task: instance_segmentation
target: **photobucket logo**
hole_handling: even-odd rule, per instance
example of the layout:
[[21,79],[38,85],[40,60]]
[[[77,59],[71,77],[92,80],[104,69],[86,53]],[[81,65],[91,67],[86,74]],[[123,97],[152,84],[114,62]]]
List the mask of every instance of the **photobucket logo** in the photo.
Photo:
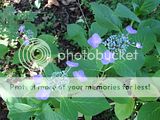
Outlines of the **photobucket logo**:
[[51,58],[51,52],[50,48],[46,42],[40,39],[35,38],[31,38],[33,39],[30,39],[28,44],[27,44],[24,42],[21,46],[18,52],[18,56],[20,63],[27,69],[29,70],[34,67],[32,66],[35,65],[35,66],[43,68],[48,65],[49,61],[49,58]]
[[89,53],[85,50],[84,50],[80,53],[75,53],[75,54],[71,52],[68,51],[70,50],[66,50],[66,53],[59,53],[58,56],[58,62],[65,60],[79,60],[81,59],[96,60],[94,59],[98,60],[102,60],[102,58],[108,60],[112,59],[117,60],[137,60],[138,53],[136,49],[134,52],[123,53],[125,52],[119,50],[118,52],[111,54],[105,55],[105,53],[100,52],[97,48],[95,52],[89,52]]

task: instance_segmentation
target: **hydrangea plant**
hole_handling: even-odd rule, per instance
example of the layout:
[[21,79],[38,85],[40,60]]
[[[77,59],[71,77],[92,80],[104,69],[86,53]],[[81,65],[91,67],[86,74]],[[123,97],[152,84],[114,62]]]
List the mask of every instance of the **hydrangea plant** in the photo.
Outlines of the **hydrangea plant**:
[[[6,40],[7,44],[0,44],[0,51],[1,49],[0,57],[2,60],[7,61],[7,65],[13,64],[17,66],[17,69],[21,71],[18,77],[26,77],[26,70],[19,59],[20,55],[18,53],[19,48],[18,43],[22,46],[22,50],[24,50],[31,47],[31,38],[38,38],[44,40],[48,45],[51,51],[51,56],[47,56],[48,65],[44,67],[40,67],[30,59],[31,63],[29,65],[30,70],[28,71],[33,79],[35,86],[41,85],[43,77],[74,77],[82,84],[89,80],[88,77],[141,77],[145,76],[150,77],[160,77],[160,65],[159,61],[160,49],[160,43],[159,39],[160,35],[158,31],[160,28],[160,21],[155,19],[143,19],[143,16],[151,13],[155,9],[156,9],[160,2],[159,0],[132,0],[133,11],[121,3],[118,3],[116,9],[113,10],[109,7],[103,4],[94,3],[90,3],[91,10],[94,16],[94,22],[89,26],[90,28],[88,31],[79,24],[67,24],[67,39],[78,45],[83,50],[87,50],[88,53],[96,53],[97,49],[103,56],[99,59],[93,59],[91,60],[87,57],[80,59],[67,60],[65,64],[67,66],[63,71],[58,67],[55,62],[58,55],[57,40],[55,36],[47,34],[38,35],[36,26],[33,23],[36,14],[29,12],[18,13],[12,6],[7,7],[0,11],[0,36]],[[34,98],[15,98],[2,96],[6,103],[9,110],[8,118],[12,120],[20,120],[24,119],[27,120],[31,119],[40,120],[77,120],[80,113],[87,119],[91,119],[94,116],[104,111],[113,109],[118,119],[123,120],[130,118],[136,114],[137,120],[158,120],[160,116],[159,111],[160,103],[158,102],[158,98],[118,98],[120,97],[110,98],[101,97],[93,98],[69,98],[64,97],[58,98],[50,97],[52,91],[41,89],[35,93]],[[124,55],[135,50],[139,53],[136,60],[116,59],[120,51]],[[9,68],[1,70],[0,76],[5,76],[10,75],[14,78],[17,73],[13,70]],[[14,52],[13,57],[6,59],[6,54],[13,50]],[[38,58],[42,56],[36,51],[37,56],[34,57]],[[11,44],[12,40],[17,42],[18,44]],[[139,102],[141,106],[139,107]]]

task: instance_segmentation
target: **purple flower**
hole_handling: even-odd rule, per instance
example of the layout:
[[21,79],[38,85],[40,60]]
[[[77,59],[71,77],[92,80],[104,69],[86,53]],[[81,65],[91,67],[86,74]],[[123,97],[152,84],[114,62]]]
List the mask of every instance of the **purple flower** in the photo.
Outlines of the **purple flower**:
[[136,48],[143,48],[140,42],[137,42],[136,44]]
[[47,100],[48,99],[50,95],[50,91],[43,89],[39,90],[36,94],[36,98],[39,100]]
[[137,32],[137,30],[133,29],[132,26],[131,27],[130,25],[126,27],[126,31],[130,34],[136,34]]
[[79,63],[68,61],[65,63],[70,67],[78,67],[79,65]]
[[30,44],[29,40],[25,40],[23,44],[23,45],[28,46]]
[[38,85],[42,82],[43,76],[40,74],[36,75],[34,75],[33,78],[35,85]]
[[104,64],[105,65],[110,63],[114,63],[115,60],[114,57],[115,54],[111,52],[108,50],[107,50],[103,53],[101,61],[103,65]]
[[96,33],[95,33],[88,39],[87,43],[88,41],[88,44],[94,48],[97,48],[102,41],[101,37]]
[[79,80],[80,82],[84,82],[88,79],[87,78],[83,70],[78,70],[80,71],[75,71],[73,72],[73,76]]
[[25,26],[24,25],[20,25],[19,29],[17,30],[21,33],[23,33],[25,30]]

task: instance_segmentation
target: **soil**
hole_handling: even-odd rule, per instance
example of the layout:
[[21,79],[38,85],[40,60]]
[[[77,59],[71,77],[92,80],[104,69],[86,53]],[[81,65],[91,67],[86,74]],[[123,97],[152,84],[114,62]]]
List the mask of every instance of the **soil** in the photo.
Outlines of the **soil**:
[[7,119],[8,111],[5,103],[0,97],[0,120],[8,120],[8,117]]

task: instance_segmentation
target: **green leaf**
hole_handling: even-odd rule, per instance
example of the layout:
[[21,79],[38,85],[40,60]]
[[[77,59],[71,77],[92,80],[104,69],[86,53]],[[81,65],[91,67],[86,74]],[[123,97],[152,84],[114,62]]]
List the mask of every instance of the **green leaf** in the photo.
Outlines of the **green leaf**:
[[0,52],[1,50],[0,54],[0,58],[3,58],[6,53],[7,53],[8,49],[7,47],[1,44],[0,45]]
[[45,68],[44,70],[46,78],[47,77],[51,77],[53,72],[60,72],[61,71],[60,68],[58,68],[55,64],[51,63],[49,63]]
[[138,8],[137,6],[136,10],[138,14],[144,14],[142,15],[147,14],[148,14],[152,12],[159,4],[159,0],[132,0],[136,5],[137,3]]
[[120,74],[118,75],[128,77],[132,77],[136,76],[136,72],[143,66],[144,62],[144,56],[141,51],[142,50],[135,50],[135,48],[130,47],[126,54],[126,55],[126,57],[129,52],[130,53],[133,55],[133,59],[129,60],[131,59],[127,59],[127,57],[124,58],[126,59],[122,60],[124,59],[116,61],[113,66],[117,74]]
[[15,109],[16,109],[22,112],[28,112],[32,110],[32,107],[26,104],[22,103],[15,103],[14,105]]
[[41,112],[40,116],[37,117],[40,118],[42,120],[66,120],[58,113],[53,111],[51,107],[47,104],[46,103],[42,105],[42,114]]
[[155,45],[157,50],[160,56],[160,42],[155,42]]
[[137,120],[159,120],[160,116],[160,103],[158,102],[150,102],[145,104],[140,108],[140,110],[139,111]]
[[113,65],[115,70],[117,73],[118,74],[121,76],[130,77],[135,77],[136,76],[136,72],[134,70],[133,71],[131,67],[130,69],[130,66],[126,63],[122,61],[117,61],[119,62],[114,63],[114,65]]
[[76,24],[70,24],[68,25],[67,26],[67,32],[69,39],[73,40],[76,44],[77,42],[79,46],[82,47],[87,47],[88,46],[86,36],[86,32],[80,25]]
[[140,29],[147,28],[145,27],[150,28],[151,31],[152,29],[152,32],[158,35],[160,35],[159,28],[160,30],[160,21],[153,19],[149,19],[142,21],[139,26],[138,28]]
[[95,33],[98,33],[101,37],[105,35],[108,31],[108,29],[103,26],[99,25],[97,22],[93,22],[95,23],[92,23],[90,31],[89,30],[90,36]]
[[100,25],[105,27],[109,31],[113,30],[120,31],[122,27],[121,21],[120,20],[115,14],[109,7],[102,4],[92,3],[91,4],[91,8],[93,11],[95,18],[96,22]]
[[15,103],[14,105],[9,107],[9,115],[8,115],[10,119],[11,120],[23,120],[21,119],[25,120],[29,120],[29,119],[34,113],[35,112],[32,107],[26,104],[22,103]]
[[155,35],[150,28],[146,27],[142,28],[143,29],[139,28],[138,30],[138,32],[135,36],[136,38],[135,39],[142,43],[143,48],[142,49],[142,50],[144,53],[145,54],[151,50],[152,50],[155,44],[156,40],[156,36]]
[[153,77],[160,77],[160,70],[158,70],[154,75]]
[[66,119],[67,120],[77,120],[78,116],[78,113],[75,109],[75,107],[71,100],[67,98],[62,98],[61,100],[60,107],[60,111],[62,114]]
[[85,115],[90,116],[92,116],[102,112],[102,111],[106,110],[110,108],[110,106],[108,102],[105,98],[73,98],[72,101],[74,103],[75,107],[77,110],[78,111]]
[[46,42],[51,51],[51,55],[53,58],[57,57],[58,53],[58,49],[56,44],[55,43],[57,39],[53,36],[52,35],[44,34],[42,36],[41,34],[38,38]]
[[33,38],[36,38],[37,36],[37,29],[35,25],[29,22],[26,22],[25,24],[24,22],[25,28],[26,35],[28,30],[29,31],[32,32],[33,36]]
[[115,112],[116,116],[120,119],[118,120],[124,120],[128,118],[129,118],[129,117],[132,113],[133,112],[135,103],[133,99],[130,99],[130,102],[125,104],[123,104],[115,103]]
[[130,9],[120,3],[119,2],[115,11],[116,15],[120,17],[128,18],[135,21],[140,22],[140,19],[131,11],[130,10]]

